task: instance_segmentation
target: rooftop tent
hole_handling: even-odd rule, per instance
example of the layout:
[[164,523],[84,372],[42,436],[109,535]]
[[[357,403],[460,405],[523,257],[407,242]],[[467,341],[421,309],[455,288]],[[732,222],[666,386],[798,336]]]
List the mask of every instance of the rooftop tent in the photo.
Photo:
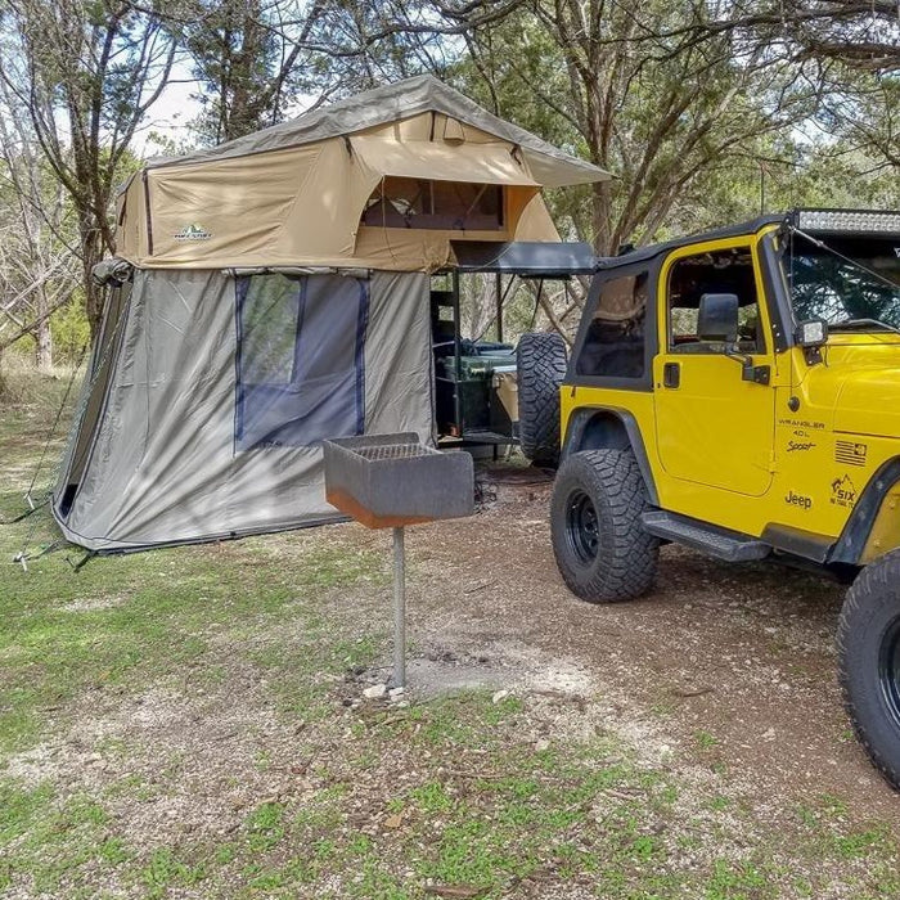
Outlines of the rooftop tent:
[[603,180],[609,176],[489,113],[431,77],[419,77],[371,91],[246,137],[177,159],[153,160],[124,187],[117,206],[117,258],[98,267],[94,276],[108,288],[105,315],[54,496],[54,513],[67,538],[93,550],[120,550],[278,530],[326,521],[337,514],[323,498],[321,440],[365,433],[413,431],[429,442],[434,435],[430,273],[457,267],[456,246],[559,239],[540,194],[541,188]]

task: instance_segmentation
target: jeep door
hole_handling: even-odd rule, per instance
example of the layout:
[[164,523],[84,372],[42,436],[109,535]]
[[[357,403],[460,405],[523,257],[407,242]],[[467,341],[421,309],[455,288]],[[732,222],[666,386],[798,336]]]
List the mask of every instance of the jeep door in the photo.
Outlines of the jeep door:
[[[658,457],[663,468],[674,479],[750,496],[763,496],[772,484],[774,435],[775,389],[764,382],[774,363],[772,338],[758,261],[748,238],[713,241],[709,243],[676,250],[664,261],[659,280],[660,348],[653,365]],[[724,340],[703,340],[698,331],[698,315],[702,296],[729,294],[738,296],[738,346],[729,348]],[[752,373],[758,381],[744,380]]]

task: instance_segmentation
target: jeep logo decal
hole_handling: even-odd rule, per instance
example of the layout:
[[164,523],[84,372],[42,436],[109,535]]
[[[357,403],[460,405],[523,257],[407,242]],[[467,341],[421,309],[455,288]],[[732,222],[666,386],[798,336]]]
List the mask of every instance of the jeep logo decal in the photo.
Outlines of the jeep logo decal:
[[799,507],[806,511],[807,511],[812,507],[813,503],[812,498],[804,495],[795,494],[791,489],[785,497],[784,500],[786,504]]

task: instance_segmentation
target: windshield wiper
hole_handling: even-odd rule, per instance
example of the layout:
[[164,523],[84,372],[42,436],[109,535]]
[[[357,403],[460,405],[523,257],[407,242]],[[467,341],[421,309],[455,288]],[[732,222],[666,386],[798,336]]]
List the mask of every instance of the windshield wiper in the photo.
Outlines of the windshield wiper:
[[852,319],[828,325],[830,331],[853,330],[870,327],[875,327],[898,334],[900,334],[900,329],[894,326],[876,319],[868,318],[861,318],[857,319]]
[[[881,282],[895,293],[900,289],[900,285],[876,271],[864,265],[857,260],[842,253],[820,240],[793,226],[788,226],[791,232],[802,237],[817,247],[831,254]],[[852,322],[875,322],[879,324],[885,324],[869,319],[851,320]],[[892,326],[884,325],[891,330],[896,330]]]

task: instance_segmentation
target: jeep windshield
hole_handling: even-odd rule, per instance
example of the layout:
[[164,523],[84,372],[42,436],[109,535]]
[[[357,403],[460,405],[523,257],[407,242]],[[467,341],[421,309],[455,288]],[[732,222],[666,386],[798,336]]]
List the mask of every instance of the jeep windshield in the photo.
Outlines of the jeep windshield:
[[900,236],[834,236],[809,238],[794,231],[783,257],[783,265],[790,291],[796,321],[820,318],[827,321],[831,332],[865,332],[900,331]]

